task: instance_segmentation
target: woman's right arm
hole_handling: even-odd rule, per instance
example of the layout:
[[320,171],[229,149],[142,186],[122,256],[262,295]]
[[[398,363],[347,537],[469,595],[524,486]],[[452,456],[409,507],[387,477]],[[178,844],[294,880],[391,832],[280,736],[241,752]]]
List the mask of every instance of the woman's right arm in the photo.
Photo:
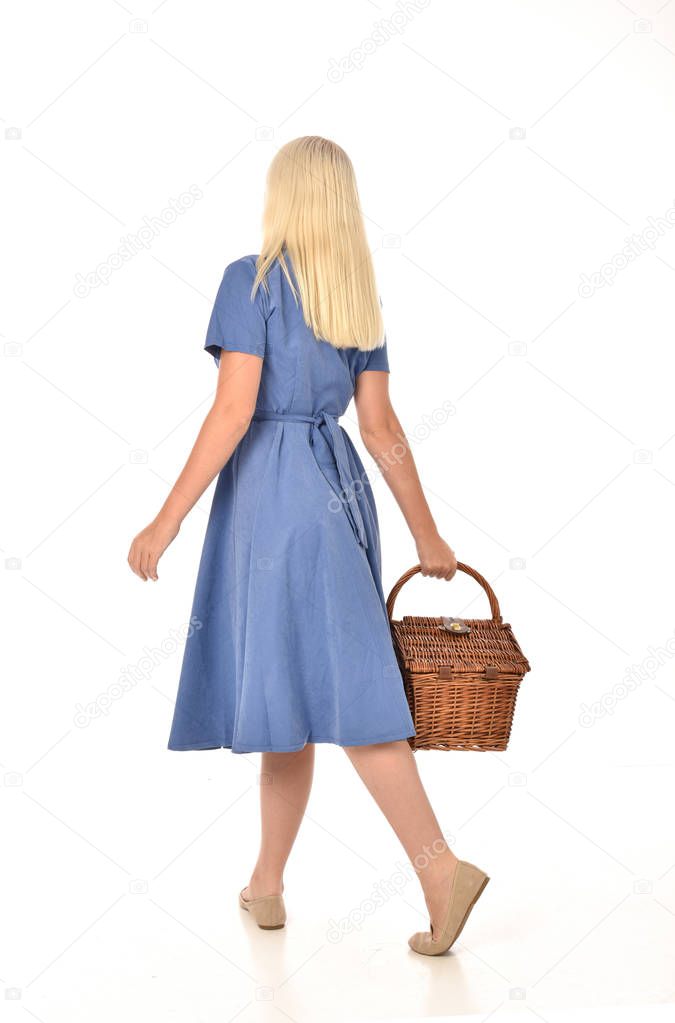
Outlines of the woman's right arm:
[[422,574],[450,580],[454,575],[458,566],[455,554],[439,533],[423,492],[412,453],[391,403],[388,389],[389,373],[377,370],[365,370],[356,377],[355,401],[361,437],[368,451],[377,463],[402,512],[416,544]]
[[234,351],[223,351],[220,358],[217,389],[213,404],[204,421],[191,453],[175,484],[155,519],[134,538],[128,556],[128,562],[132,571],[144,580],[157,580],[157,564],[160,557],[178,533],[182,521],[229,459],[236,447],[247,431],[256,406],[263,361],[259,356]]

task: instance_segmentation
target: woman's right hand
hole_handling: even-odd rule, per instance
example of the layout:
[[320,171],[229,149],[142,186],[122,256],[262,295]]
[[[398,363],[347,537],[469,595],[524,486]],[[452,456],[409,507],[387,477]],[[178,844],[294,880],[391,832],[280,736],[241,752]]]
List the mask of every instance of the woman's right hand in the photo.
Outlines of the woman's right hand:
[[133,572],[146,582],[149,578],[156,582],[158,578],[157,569],[158,561],[166,549],[179,533],[180,522],[168,519],[160,513],[158,517],[137,535],[132,542],[128,557],[128,564]]
[[451,580],[457,571],[457,560],[453,551],[447,543],[436,532],[433,536],[421,538],[416,541],[417,551],[422,575]]

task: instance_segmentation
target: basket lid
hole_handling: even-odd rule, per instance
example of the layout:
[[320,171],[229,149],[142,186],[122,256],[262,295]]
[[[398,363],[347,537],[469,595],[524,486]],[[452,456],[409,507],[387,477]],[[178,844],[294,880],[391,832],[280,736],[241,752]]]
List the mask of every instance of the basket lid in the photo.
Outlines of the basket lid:
[[436,673],[445,668],[445,673],[451,676],[484,674],[488,677],[505,674],[521,676],[531,669],[513,633],[509,624],[488,619],[462,619],[470,631],[452,633],[444,624],[443,618],[404,616],[402,621],[391,621],[393,635],[399,658],[408,671]]

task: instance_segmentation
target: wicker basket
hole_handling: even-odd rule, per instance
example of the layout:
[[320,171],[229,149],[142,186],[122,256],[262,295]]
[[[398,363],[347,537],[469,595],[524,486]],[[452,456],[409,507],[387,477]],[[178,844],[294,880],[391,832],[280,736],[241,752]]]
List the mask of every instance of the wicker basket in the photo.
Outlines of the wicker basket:
[[492,619],[466,619],[406,617],[399,621],[393,620],[394,603],[403,585],[421,569],[419,565],[406,572],[393,587],[387,601],[387,609],[394,644],[416,732],[408,741],[413,749],[465,750],[505,750],[508,744],[519,683],[530,666],[513,634],[510,625],[502,622],[498,601],[490,585],[477,571],[459,562],[458,569],[474,578],[488,595]]

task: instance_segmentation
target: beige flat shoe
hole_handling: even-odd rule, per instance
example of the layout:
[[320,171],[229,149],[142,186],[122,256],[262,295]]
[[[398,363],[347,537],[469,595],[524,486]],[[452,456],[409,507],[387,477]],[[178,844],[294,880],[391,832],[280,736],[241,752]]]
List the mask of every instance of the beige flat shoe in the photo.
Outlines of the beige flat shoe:
[[262,929],[279,929],[284,927],[286,920],[286,914],[283,895],[272,895],[248,900],[243,897],[244,888],[239,894],[239,904],[241,908],[251,913],[257,924]]
[[408,943],[413,951],[425,955],[440,955],[446,952],[455,942],[462,930],[470,913],[489,880],[488,876],[476,866],[468,862],[459,860],[454,874],[450,896],[450,901],[444,924],[437,936],[429,932],[419,932],[411,936]]

